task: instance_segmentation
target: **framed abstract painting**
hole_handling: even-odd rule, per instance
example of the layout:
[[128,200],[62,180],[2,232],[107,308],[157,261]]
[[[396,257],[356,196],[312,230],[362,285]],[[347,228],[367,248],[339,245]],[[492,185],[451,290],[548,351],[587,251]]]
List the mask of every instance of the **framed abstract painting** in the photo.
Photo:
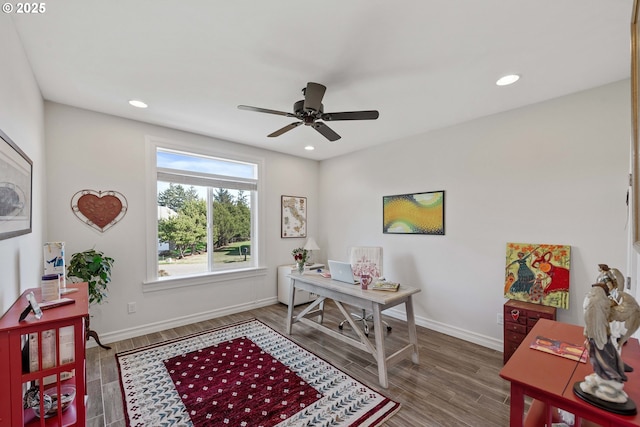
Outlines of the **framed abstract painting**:
[[387,196],[383,196],[383,233],[388,234],[409,234],[432,235],[445,235],[445,191],[435,191],[433,192],[414,193],[408,194]]

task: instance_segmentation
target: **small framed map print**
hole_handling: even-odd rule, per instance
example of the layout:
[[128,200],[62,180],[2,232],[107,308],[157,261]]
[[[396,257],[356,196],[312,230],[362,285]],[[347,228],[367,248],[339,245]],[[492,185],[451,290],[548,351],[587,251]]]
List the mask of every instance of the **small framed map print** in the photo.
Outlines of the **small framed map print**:
[[282,195],[281,198],[281,238],[305,238],[307,233],[307,201],[306,197],[286,196]]

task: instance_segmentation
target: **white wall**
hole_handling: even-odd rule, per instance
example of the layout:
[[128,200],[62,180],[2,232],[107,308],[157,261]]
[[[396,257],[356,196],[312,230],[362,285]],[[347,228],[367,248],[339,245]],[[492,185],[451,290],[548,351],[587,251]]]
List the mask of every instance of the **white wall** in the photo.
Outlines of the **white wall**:
[[[48,154],[47,159],[49,240],[66,242],[67,255],[94,247],[115,259],[107,304],[91,306],[91,327],[98,331],[103,341],[108,342],[126,337],[239,311],[277,301],[277,265],[292,264],[291,249],[304,245],[305,239],[280,239],[280,195],[306,196],[309,200],[308,231],[312,235],[317,228],[317,193],[318,163],[269,151],[53,103],[45,102],[45,121]],[[145,205],[146,196],[145,135],[192,144],[200,144],[220,151],[231,152],[265,159],[265,192],[259,195],[261,213],[264,217],[266,254],[260,265],[268,268],[266,275],[199,286],[155,292],[142,292],[142,283],[145,279],[145,232],[147,220]],[[128,210],[122,221],[103,233],[90,228],[74,216],[70,204],[73,195],[84,188],[99,191],[115,190],[123,194],[128,202]],[[127,314],[127,302],[136,302],[137,313]]]
[[[627,210],[625,202],[628,180],[630,121],[629,80],[602,87],[387,144],[365,151],[322,162],[320,172],[320,233],[316,240],[327,258],[346,259],[346,247],[354,245],[381,245],[384,249],[384,271],[387,278],[420,287],[415,303],[419,324],[492,347],[501,348],[502,326],[497,324],[497,313],[502,312],[506,242],[562,244],[572,245],[570,310],[559,310],[559,320],[582,325],[582,300],[597,275],[597,263],[606,263],[626,272]],[[382,234],[382,197],[388,195],[445,190],[446,236],[396,235]]]
[[45,224],[43,220],[43,200],[45,177],[45,155],[43,115],[43,102],[36,82],[10,16],[6,14],[0,14],[0,51],[3,59],[0,68],[0,129],[12,139],[34,163],[32,202],[33,207],[32,220],[32,233],[0,241],[0,270],[2,277],[0,288],[0,313],[4,313],[13,303],[23,290],[38,286],[43,269],[42,258],[42,246],[46,232]]
[[[107,341],[194,320],[198,316],[216,316],[276,299],[276,266],[291,263],[290,250],[304,243],[304,239],[280,239],[280,195],[308,196],[309,230],[322,249],[315,259],[344,258],[350,245],[383,245],[386,276],[422,288],[415,305],[419,324],[500,349],[503,328],[496,324],[496,314],[502,310],[505,249],[506,242],[557,243],[572,245],[571,309],[559,311],[559,321],[582,324],[581,302],[597,273],[597,263],[606,263],[626,271],[627,212],[625,202],[629,156],[629,81],[625,81],[410,138],[321,163],[52,103],[44,104],[9,15],[0,15],[0,48],[5,60],[0,74],[0,128],[12,138],[34,162],[33,233],[0,242],[0,270],[3,276],[0,304],[3,313],[23,289],[37,285],[42,269],[42,245],[45,241],[66,240],[68,254],[96,246],[116,259],[108,303],[92,308],[92,326]],[[143,293],[141,283],[145,278],[144,139],[146,135],[215,146],[266,159],[266,194],[261,195],[266,232],[266,277],[249,279],[173,291]],[[382,196],[433,190],[446,190],[446,236],[383,235],[382,230]],[[104,233],[95,232],[75,218],[70,207],[71,196],[80,189],[118,190],[128,198],[129,210],[121,223]],[[139,310],[130,316],[126,311],[126,303],[136,301]]]

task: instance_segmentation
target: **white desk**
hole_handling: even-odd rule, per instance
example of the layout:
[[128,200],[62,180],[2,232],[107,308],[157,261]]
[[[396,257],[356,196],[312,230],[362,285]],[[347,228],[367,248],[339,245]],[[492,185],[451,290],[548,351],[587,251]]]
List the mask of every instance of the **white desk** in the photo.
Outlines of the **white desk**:
[[[419,289],[401,285],[397,292],[366,290],[362,290],[360,285],[352,285],[325,278],[317,273],[308,272],[303,275],[290,274],[291,284],[289,296],[287,323],[287,333],[291,334],[293,323],[300,322],[319,330],[339,340],[365,351],[371,353],[378,366],[379,383],[384,389],[388,387],[387,368],[410,354],[414,364],[418,364],[419,360],[416,329],[412,301],[412,295],[419,292]],[[384,341],[384,333],[385,329],[382,323],[381,311],[403,303],[406,309],[409,344],[388,357],[386,355]],[[322,324],[322,317],[325,299],[333,300],[359,338],[358,340],[327,327]],[[354,322],[342,303],[371,311],[373,315],[375,338],[375,345],[370,342],[363,332]],[[296,290],[304,290],[319,295],[317,299],[304,309],[294,316],[295,296]],[[318,323],[304,316],[318,316]]]

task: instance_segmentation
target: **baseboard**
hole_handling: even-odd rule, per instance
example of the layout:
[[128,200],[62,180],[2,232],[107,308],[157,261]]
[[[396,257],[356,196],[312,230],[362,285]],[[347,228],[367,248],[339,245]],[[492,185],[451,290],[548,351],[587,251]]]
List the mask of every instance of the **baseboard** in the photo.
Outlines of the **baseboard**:
[[[221,308],[180,317],[147,324],[132,328],[125,329],[108,333],[100,333],[100,341],[104,344],[115,342],[165,330],[173,328],[242,312],[271,305],[278,303],[277,297],[273,297],[265,299],[238,305]],[[93,340],[87,341],[87,347],[93,347],[98,345]]]
[[[451,336],[489,348],[501,352],[503,351],[503,341],[498,339],[475,333],[470,331],[422,317],[416,315],[415,319],[416,325],[420,326]],[[384,314],[397,319],[406,320],[406,313],[395,308],[392,308],[384,311]]]
[[[173,328],[242,312],[278,303],[277,296],[257,301],[189,315],[144,325],[137,327],[101,334],[100,339],[103,344],[111,343]],[[432,320],[424,317],[416,316],[415,321],[417,325],[498,351],[503,351],[503,341]],[[406,315],[403,311],[393,308],[383,311],[385,315],[406,321]],[[98,345],[91,339],[87,344],[87,347],[93,347]]]

